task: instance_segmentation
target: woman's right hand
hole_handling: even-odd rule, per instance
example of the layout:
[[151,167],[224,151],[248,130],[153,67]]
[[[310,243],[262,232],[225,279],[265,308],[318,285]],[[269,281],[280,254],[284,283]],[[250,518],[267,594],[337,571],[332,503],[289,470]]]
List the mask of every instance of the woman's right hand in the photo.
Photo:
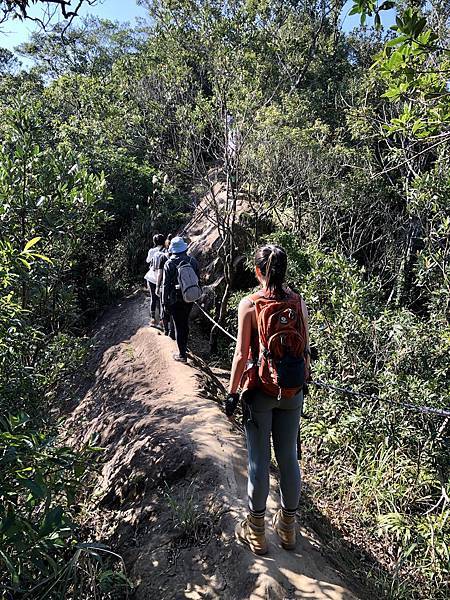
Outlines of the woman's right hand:
[[240,397],[238,393],[229,393],[226,398],[225,401],[225,413],[229,420],[233,422],[234,422],[234,420],[233,415],[236,409],[239,402],[239,397]]

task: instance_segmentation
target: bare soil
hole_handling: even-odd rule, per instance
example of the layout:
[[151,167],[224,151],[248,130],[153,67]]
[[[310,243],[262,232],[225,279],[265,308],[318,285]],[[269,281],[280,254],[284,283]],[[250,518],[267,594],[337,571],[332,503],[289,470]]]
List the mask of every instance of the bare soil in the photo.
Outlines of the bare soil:
[[[105,314],[99,323],[95,337],[95,347],[79,393],[79,401],[68,422],[69,431],[75,443],[82,443],[95,436],[105,451],[91,512],[92,526],[98,539],[105,540],[124,557],[128,574],[135,586],[133,597],[138,600],[222,599],[227,600],[290,600],[301,598],[348,600],[363,597],[344,583],[344,578],[326,558],[326,549],[311,531],[302,525],[296,551],[285,552],[268,526],[269,554],[265,557],[257,557],[234,541],[234,526],[246,509],[246,452],[242,434],[231,427],[217,403],[211,400],[215,384],[194,359],[187,366],[173,361],[174,342],[148,325],[149,317],[147,298],[139,292]],[[268,507],[268,525],[279,502],[274,480]]]

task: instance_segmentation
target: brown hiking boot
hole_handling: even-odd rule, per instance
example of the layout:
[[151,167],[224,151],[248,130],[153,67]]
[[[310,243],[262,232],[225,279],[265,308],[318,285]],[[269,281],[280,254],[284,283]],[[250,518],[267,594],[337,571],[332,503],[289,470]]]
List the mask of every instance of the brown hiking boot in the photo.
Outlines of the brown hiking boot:
[[267,543],[265,535],[264,517],[259,517],[255,518],[248,514],[248,517],[236,525],[235,531],[236,539],[242,542],[248,546],[255,555],[263,555],[267,553],[268,549]]
[[295,517],[289,517],[289,522],[285,518],[282,509],[278,510],[273,519],[273,527],[279,538],[281,543],[282,547],[287,550],[291,550],[295,549],[296,541],[296,524]]

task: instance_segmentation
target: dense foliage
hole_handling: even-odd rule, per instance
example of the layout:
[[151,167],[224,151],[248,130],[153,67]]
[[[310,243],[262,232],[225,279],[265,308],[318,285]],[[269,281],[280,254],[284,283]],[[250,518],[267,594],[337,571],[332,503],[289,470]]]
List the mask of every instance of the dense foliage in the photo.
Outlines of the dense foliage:
[[[380,402],[358,401],[329,392],[313,391],[307,405],[311,419],[305,422],[306,473],[316,505],[340,528],[376,557],[379,567],[369,567],[378,594],[393,598],[444,598],[449,556],[447,421],[397,408],[387,401],[444,407],[448,396],[450,215],[449,210],[449,9],[447,3],[356,1],[352,12],[375,17],[375,27],[344,33],[339,25],[343,1],[193,0],[143,0],[153,24],[134,29],[102,20],[74,21],[70,29],[36,33],[17,51],[35,62],[31,71],[22,71],[9,51],[0,51],[0,257],[0,384],[1,440],[0,576],[7,597],[25,595],[35,586],[47,597],[89,597],[122,585],[121,574],[83,565],[98,556],[80,541],[82,516],[73,494],[87,485],[82,465],[92,462],[92,447],[75,454],[58,438],[61,385],[84,359],[83,329],[94,315],[143,275],[145,253],[154,230],[175,231],[186,219],[192,208],[192,190],[213,187],[218,177],[227,191],[224,204],[210,194],[210,215],[222,236],[219,257],[225,278],[217,314],[224,321],[231,293],[241,287],[234,268],[238,254],[269,236],[289,249],[291,281],[302,290],[310,307],[312,340],[319,350],[316,377],[380,395]],[[379,30],[385,10],[397,9],[395,31]],[[77,567],[95,575],[88,582],[76,575]]]
[[86,342],[69,334],[81,320],[82,293],[89,293],[82,266],[87,262],[86,249],[107,219],[99,205],[107,196],[104,176],[87,172],[83,157],[56,144],[52,147],[47,142],[48,130],[40,101],[31,107],[18,97],[3,114],[0,166],[0,260],[0,466],[0,577],[2,598],[31,597],[35,598],[88,597],[104,589],[106,598],[110,589],[128,587],[125,577],[102,563],[103,548],[85,540],[81,530],[82,499],[87,490],[95,458],[93,445],[74,451],[60,440],[58,393],[86,357]]

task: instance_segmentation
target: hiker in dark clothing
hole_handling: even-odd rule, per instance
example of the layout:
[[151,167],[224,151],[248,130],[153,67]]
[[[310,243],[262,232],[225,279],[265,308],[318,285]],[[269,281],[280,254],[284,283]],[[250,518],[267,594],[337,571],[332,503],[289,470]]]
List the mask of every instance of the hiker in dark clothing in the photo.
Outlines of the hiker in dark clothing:
[[156,278],[155,291],[160,303],[160,328],[163,328],[165,335],[170,337],[174,340],[176,340],[174,323],[172,317],[164,307],[162,300],[162,291],[164,271],[164,265],[169,259],[169,255],[164,248],[158,262],[158,267],[155,273]]
[[[163,324],[165,335],[170,337],[174,340],[176,339],[174,322],[172,316],[168,312],[163,310]],[[166,260],[162,262],[161,267],[162,270],[159,285],[157,291],[158,295],[162,298],[162,297],[163,268],[165,263],[169,258],[170,254],[169,250],[173,234],[168,234],[165,240],[163,251],[166,257]],[[161,305],[163,309],[162,299],[161,300]]]
[[187,255],[187,244],[182,238],[177,236],[172,239],[169,249],[170,255],[170,259],[165,262],[164,269],[164,273],[162,289],[162,301],[165,311],[172,316],[175,327],[175,332],[179,353],[172,355],[174,359],[180,362],[187,362],[187,348],[189,332],[189,316],[194,302],[186,302],[183,298],[182,292],[180,288],[180,283],[179,270],[182,265],[190,265],[192,268],[198,280],[200,276],[199,267],[196,259]]

